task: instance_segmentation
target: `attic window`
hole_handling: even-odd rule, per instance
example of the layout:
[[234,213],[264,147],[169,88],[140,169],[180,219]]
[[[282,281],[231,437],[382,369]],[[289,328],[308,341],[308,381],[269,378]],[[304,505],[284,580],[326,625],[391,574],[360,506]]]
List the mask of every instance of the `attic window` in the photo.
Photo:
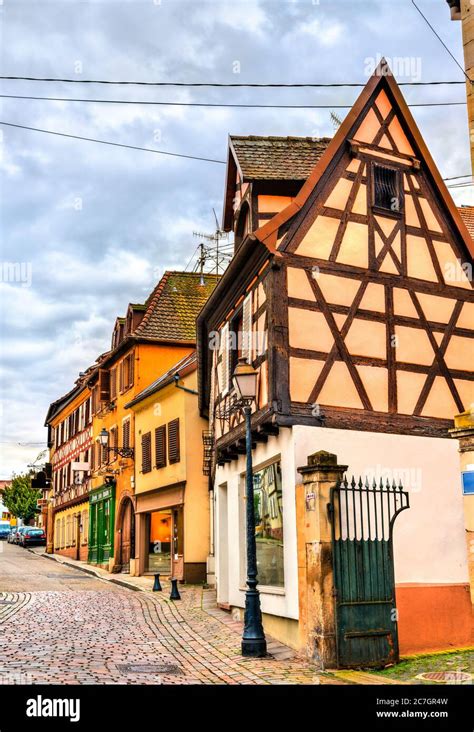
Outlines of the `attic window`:
[[374,177],[374,203],[375,207],[396,213],[401,210],[401,195],[398,172],[394,169],[383,167],[379,165],[374,165],[373,169]]

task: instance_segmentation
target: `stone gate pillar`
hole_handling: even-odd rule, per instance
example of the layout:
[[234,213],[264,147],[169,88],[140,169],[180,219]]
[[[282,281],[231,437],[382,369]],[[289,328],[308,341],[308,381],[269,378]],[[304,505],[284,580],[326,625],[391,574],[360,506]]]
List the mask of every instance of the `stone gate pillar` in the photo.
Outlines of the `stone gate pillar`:
[[[455,428],[450,431],[451,436],[459,440],[460,466],[462,472],[469,473],[474,470],[474,407],[469,411],[455,416]],[[467,547],[471,595],[471,600],[474,604],[474,494],[463,495],[463,501]]]
[[336,668],[336,637],[334,603],[334,585],[332,555],[331,528],[328,511],[328,504],[330,500],[330,490],[342,477],[348,466],[338,464],[336,455],[324,451],[320,451],[308,456],[307,465],[297,468],[302,477],[302,485],[297,486],[297,500],[300,597],[300,621],[303,625],[308,656],[326,668]]

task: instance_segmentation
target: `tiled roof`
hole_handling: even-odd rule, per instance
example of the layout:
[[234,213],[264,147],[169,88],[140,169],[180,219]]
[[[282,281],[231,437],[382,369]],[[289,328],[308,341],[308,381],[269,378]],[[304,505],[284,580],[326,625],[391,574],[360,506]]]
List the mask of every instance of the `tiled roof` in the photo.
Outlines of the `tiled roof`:
[[126,408],[132,406],[158,391],[173,382],[175,375],[183,376],[196,370],[197,366],[196,350],[191,353],[187,355],[138,394],[130,403],[125,405]]
[[474,239],[474,206],[466,206],[457,207],[461,216],[472,238]]
[[328,145],[331,138],[252,136],[231,136],[230,140],[245,180],[306,180]]
[[162,278],[149,297],[146,302],[147,309],[140,323],[134,331],[133,336],[137,338],[146,338],[162,340],[187,341],[196,342],[196,318],[202,308],[215,287],[219,279],[216,275],[205,273],[201,279],[200,273],[166,271]]

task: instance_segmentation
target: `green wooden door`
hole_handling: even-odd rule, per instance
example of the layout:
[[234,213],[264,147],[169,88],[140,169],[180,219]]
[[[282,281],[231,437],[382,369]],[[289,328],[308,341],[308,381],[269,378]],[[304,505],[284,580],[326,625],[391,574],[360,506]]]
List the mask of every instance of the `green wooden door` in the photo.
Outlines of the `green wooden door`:
[[106,485],[94,490],[90,495],[90,525],[89,562],[99,564],[107,564],[109,560],[113,555],[114,520],[115,510],[115,485]]
[[104,542],[104,502],[102,501],[97,504],[97,564],[103,564]]
[[381,667],[398,661],[398,641],[392,535],[395,518],[403,510],[409,507],[408,493],[400,486],[364,485],[360,479],[357,485],[353,478],[350,484],[345,480],[332,489],[329,507],[332,524],[332,542],[335,597],[336,640],[338,668],[363,667]]

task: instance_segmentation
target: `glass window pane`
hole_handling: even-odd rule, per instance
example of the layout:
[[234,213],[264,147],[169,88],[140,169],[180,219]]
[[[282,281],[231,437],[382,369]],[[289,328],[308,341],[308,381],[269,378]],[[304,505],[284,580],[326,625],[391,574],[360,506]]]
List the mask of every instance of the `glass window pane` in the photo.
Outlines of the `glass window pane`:
[[258,580],[261,585],[284,587],[283,512],[281,472],[280,461],[254,473],[254,498]]

